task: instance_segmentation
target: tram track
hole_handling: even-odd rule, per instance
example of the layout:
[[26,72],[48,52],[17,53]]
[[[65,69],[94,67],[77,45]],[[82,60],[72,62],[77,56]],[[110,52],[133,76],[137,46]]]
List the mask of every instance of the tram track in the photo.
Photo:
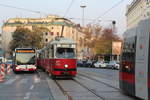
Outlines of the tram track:
[[68,100],[73,100],[73,99],[69,94],[68,92],[64,90],[64,89],[59,83],[57,80],[54,80],[54,81],[59,88],[63,93],[66,97],[67,95]]
[[97,93],[97,92],[92,89],[89,88],[85,85],[75,79],[72,80],[74,81],[79,84],[79,85],[83,87],[89,91],[97,97],[101,99],[102,100],[107,100],[102,96]]
[[78,73],[78,75],[89,79],[99,83],[101,83],[109,87],[117,90],[120,91],[120,89],[116,87],[104,82],[91,77],[80,73]]
[[[89,88],[88,87],[77,80],[76,79],[72,79],[72,81],[76,83],[82,87],[87,90],[94,95],[99,98],[101,99],[99,100],[107,100],[102,96],[100,95],[95,91]],[[68,100],[74,100],[72,96],[71,97],[67,91],[65,91],[65,90],[57,80],[54,80],[57,85],[64,94],[65,95],[68,97]]]
[[[49,86],[48,81],[44,78],[44,81],[45,79],[47,86],[48,84],[48,90],[50,94],[49,93],[49,98],[52,98],[54,100],[55,100],[52,94],[51,89]],[[43,76],[42,76],[40,71],[42,70],[37,70],[36,72],[39,77],[42,78],[43,78]],[[51,100],[52,99],[50,99],[50,100]]]

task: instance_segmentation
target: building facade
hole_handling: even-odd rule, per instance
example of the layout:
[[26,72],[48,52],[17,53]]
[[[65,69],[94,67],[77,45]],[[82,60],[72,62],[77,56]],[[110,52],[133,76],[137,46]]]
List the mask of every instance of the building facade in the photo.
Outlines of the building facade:
[[129,5],[127,5],[126,15],[127,21],[127,29],[133,28],[133,27],[137,26],[137,25],[139,22],[140,21],[143,19],[148,18],[150,17],[150,0],[133,0],[131,4]]
[[62,27],[63,25],[64,27],[64,29],[63,36],[74,40],[75,41],[76,41],[78,48],[78,52],[81,52],[84,48],[84,41],[81,44],[80,42],[85,39],[84,38],[84,34],[83,34],[80,26],[67,19],[59,17],[59,16],[54,15],[50,15],[44,18],[12,18],[6,21],[2,27],[2,49],[7,52],[8,52],[9,48],[9,45],[12,39],[12,35],[14,31],[15,31],[17,27],[21,26],[22,27],[28,28],[32,30],[35,26],[38,27],[44,27],[50,30],[44,33],[43,32],[43,36],[44,44],[46,44],[56,37],[61,35]]

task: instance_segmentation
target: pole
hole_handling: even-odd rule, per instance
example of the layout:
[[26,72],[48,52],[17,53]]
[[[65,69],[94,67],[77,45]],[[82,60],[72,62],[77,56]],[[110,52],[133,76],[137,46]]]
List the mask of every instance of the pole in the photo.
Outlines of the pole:
[[84,26],[84,7],[83,10],[82,22],[83,28]]
[[[113,40],[111,38],[111,60],[114,60],[113,55]],[[112,34],[116,33],[115,32],[115,29],[116,21],[112,21]]]
[[83,5],[79,6],[83,9],[82,20],[82,25],[84,28],[84,8],[86,8],[86,5]]
[[61,36],[62,37],[63,37],[64,25],[62,25]]

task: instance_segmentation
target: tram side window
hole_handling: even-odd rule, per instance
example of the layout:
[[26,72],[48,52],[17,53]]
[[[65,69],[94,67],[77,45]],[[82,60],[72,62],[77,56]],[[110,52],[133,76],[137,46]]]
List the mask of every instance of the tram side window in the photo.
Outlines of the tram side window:
[[49,58],[48,51],[46,48],[45,57],[48,58]]
[[41,53],[41,57],[43,60],[44,56],[44,52]]
[[49,58],[52,58],[52,52],[51,48],[48,49],[49,53],[48,51]]
[[[129,41],[125,41],[123,49],[122,60],[129,61],[134,61],[135,59],[135,54],[136,48],[135,44],[136,46],[135,38],[133,39],[134,38],[129,38]],[[131,40],[132,40],[132,41],[131,42]]]
[[42,54],[40,52],[39,54],[39,59],[43,58],[42,57]]
[[49,57],[49,49],[47,49],[47,54],[46,55],[48,59]]
[[122,59],[127,61],[131,61],[135,59],[135,54],[132,50],[131,48],[130,50],[123,52],[123,56]]

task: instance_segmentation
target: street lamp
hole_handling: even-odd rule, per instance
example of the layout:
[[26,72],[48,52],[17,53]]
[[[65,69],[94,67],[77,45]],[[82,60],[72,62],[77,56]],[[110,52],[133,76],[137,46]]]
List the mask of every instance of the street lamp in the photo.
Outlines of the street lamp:
[[[111,38],[111,60],[114,60],[113,53],[113,40]],[[113,20],[112,23],[112,33],[114,34],[115,33],[115,29],[116,21]]]
[[80,6],[83,10],[82,20],[82,24],[84,28],[84,8],[86,8],[86,5],[82,5]]

